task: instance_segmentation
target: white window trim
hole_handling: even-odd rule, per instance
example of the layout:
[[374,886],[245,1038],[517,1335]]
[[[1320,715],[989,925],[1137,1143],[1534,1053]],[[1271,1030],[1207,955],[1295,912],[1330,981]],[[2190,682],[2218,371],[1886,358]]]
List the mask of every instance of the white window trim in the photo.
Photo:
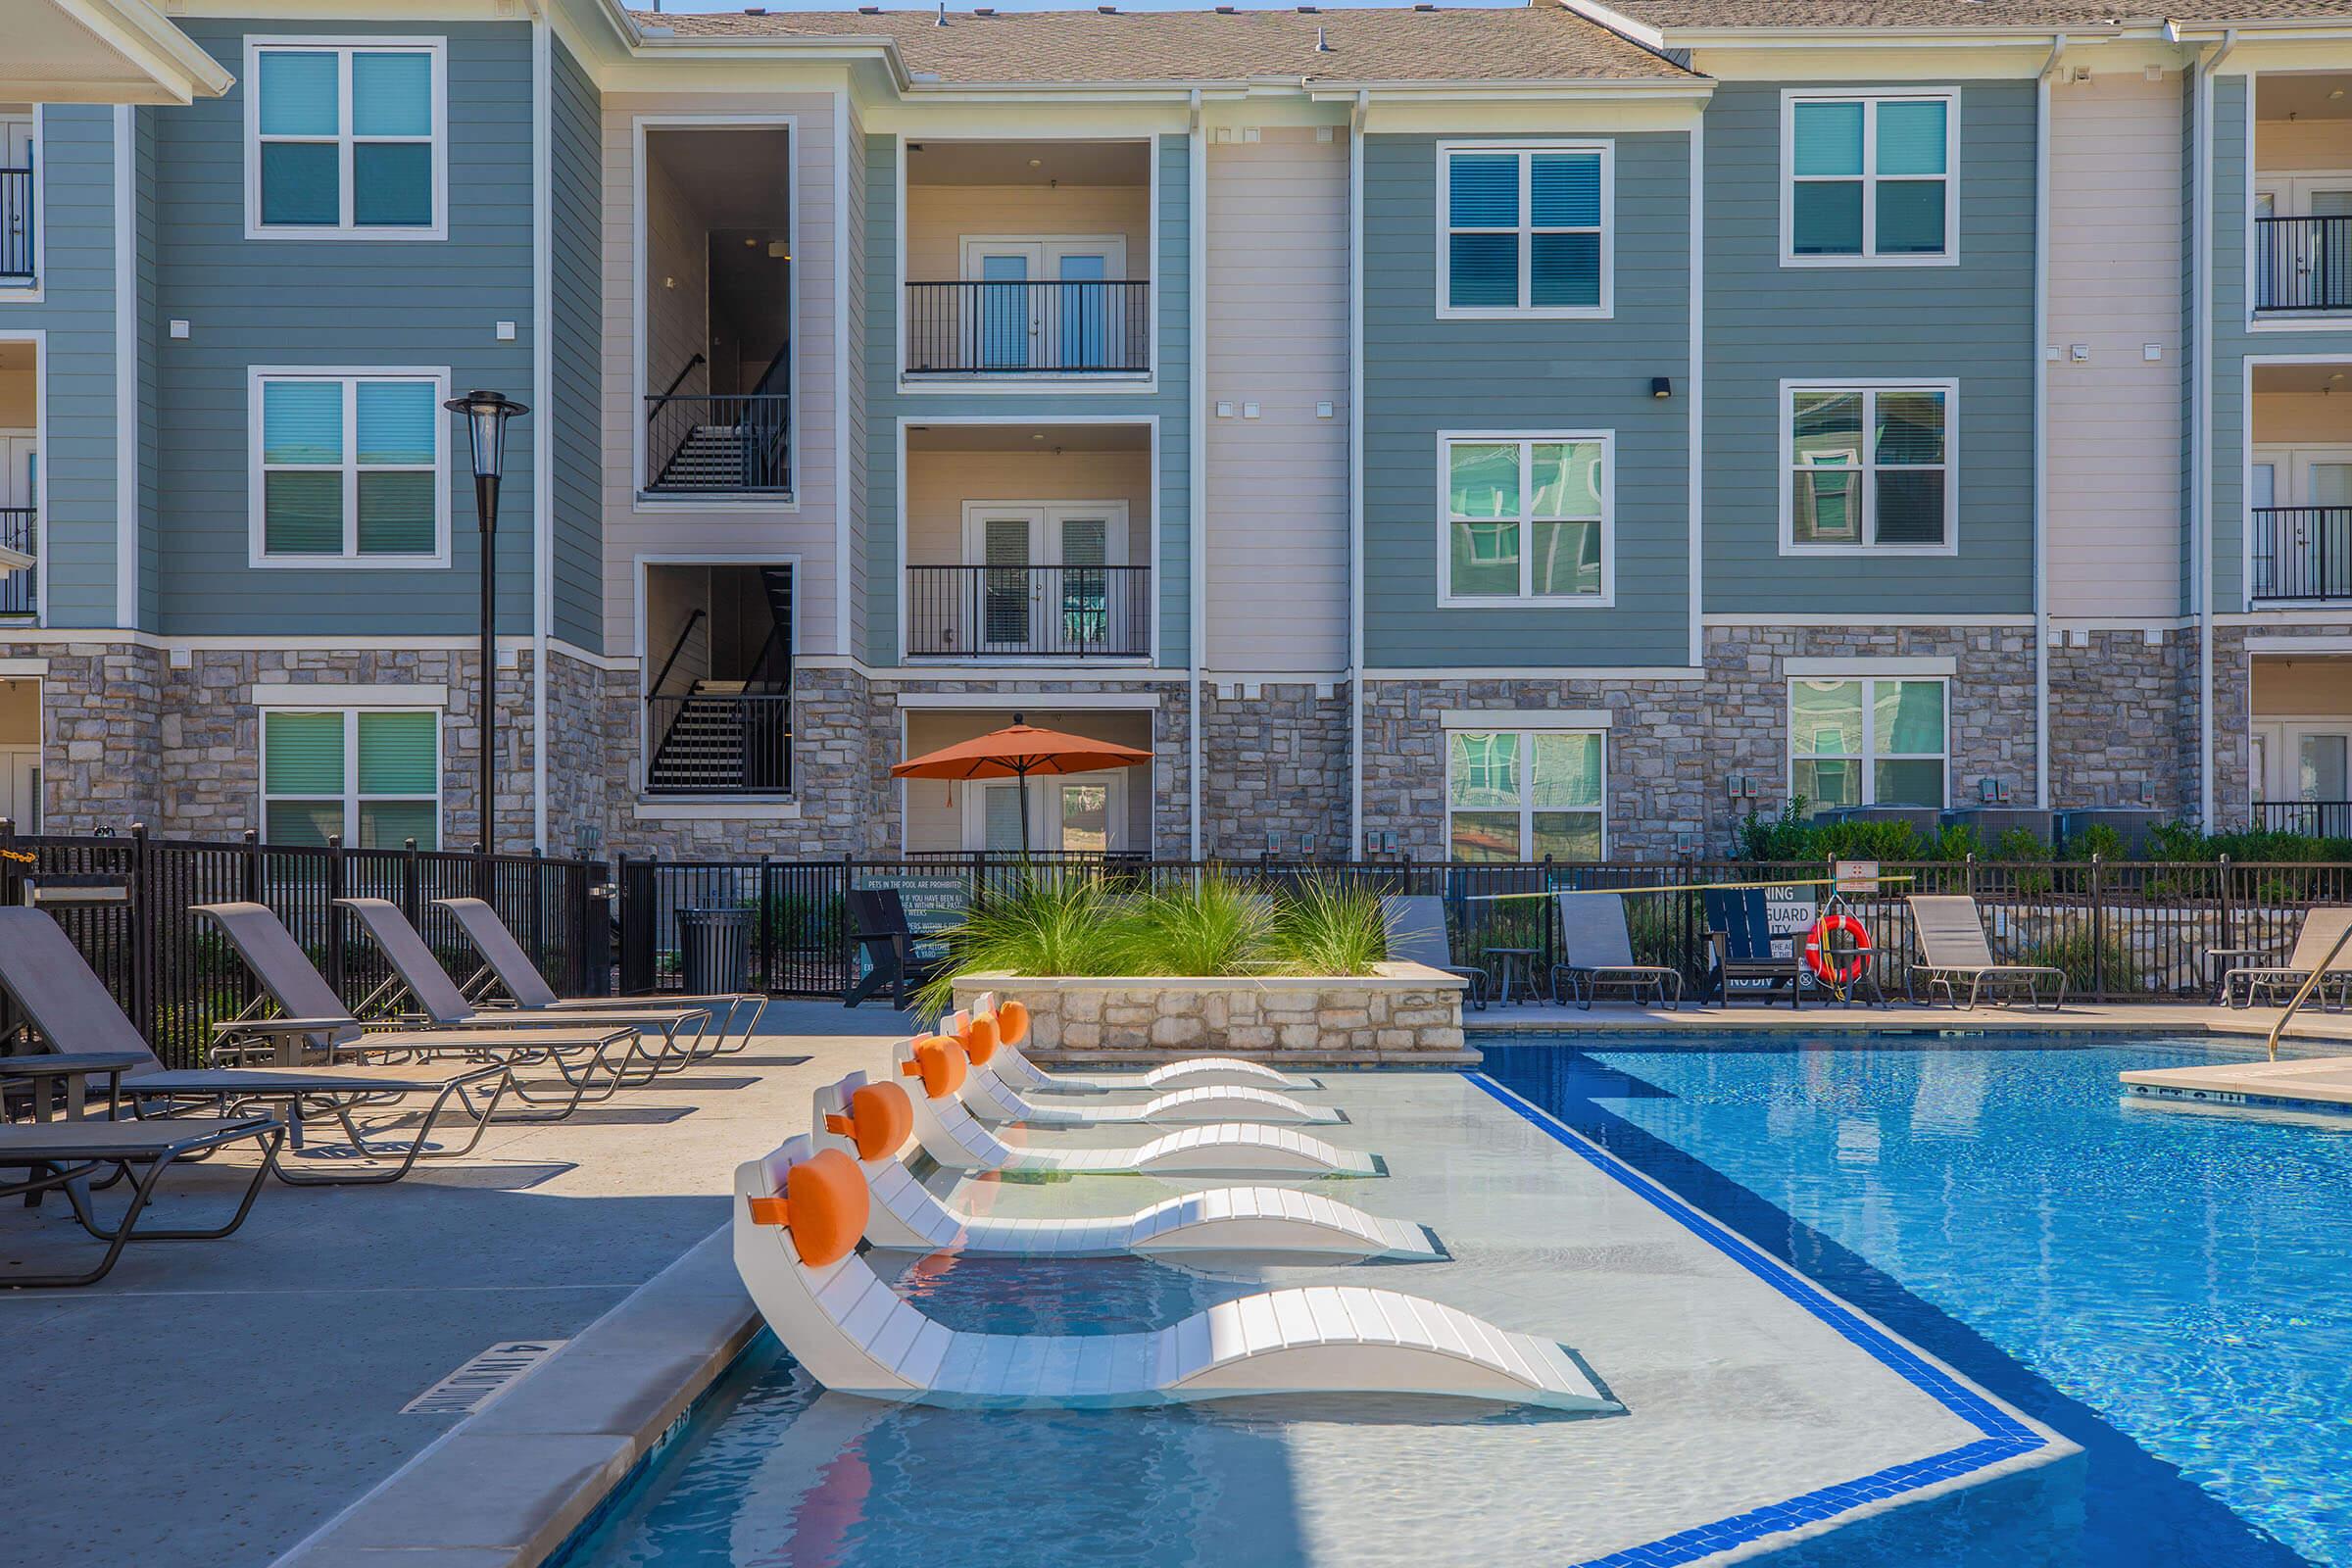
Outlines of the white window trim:
[[[1439,319],[1607,319],[1613,318],[1614,221],[1614,144],[1609,140],[1522,141],[1440,141],[1436,150],[1436,315]],[[1588,307],[1457,307],[1450,305],[1450,160],[1455,153],[1548,153],[1598,154],[1599,163],[1599,209],[1598,304]],[[1533,212],[1530,191],[1532,160],[1521,158],[1519,279],[1522,299],[1529,298],[1532,287],[1532,254]]]
[[[245,40],[244,71],[245,238],[253,241],[444,241],[447,237],[449,125],[447,108],[447,49],[444,37],[392,35],[337,36],[254,35]],[[432,222],[422,226],[357,225],[354,220],[352,58],[354,52],[421,52],[430,56],[433,133],[430,138]],[[283,51],[333,52],[338,56],[338,145],[340,165],[340,220],[334,225],[263,224],[262,216],[259,58],[264,52]],[[414,139],[369,137],[370,141]]]
[[[1952,557],[1958,555],[1960,466],[1957,435],[1960,421],[1958,378],[1920,377],[1846,377],[1781,380],[1779,394],[1777,468],[1780,554],[1786,556],[1904,557]],[[1851,392],[1935,391],[1944,397],[1944,538],[1938,545],[1874,543],[1877,521],[1875,485],[1868,481],[1880,470],[1867,452],[1870,430],[1866,411],[1863,436],[1866,448],[1857,466],[1849,470],[1861,476],[1857,498],[1863,520],[1863,538],[1858,542],[1797,542],[1793,536],[1793,400],[1799,394]]]
[[[359,848],[360,806],[363,801],[418,801],[423,797],[406,794],[362,794],[359,785],[359,718],[362,712],[428,712],[434,720],[434,801],[435,850],[447,848],[441,838],[446,827],[445,777],[445,715],[443,707],[421,700],[403,707],[372,704],[356,707],[288,704],[268,709],[257,726],[257,831],[267,835],[270,803],[273,798],[268,787],[268,719],[271,714],[288,715],[331,714],[343,719],[344,763],[342,800],[344,818],[342,841],[345,848]],[[288,800],[309,800],[321,798],[289,794]],[[320,690],[334,694],[332,686]]]
[[[1783,89],[1781,100],[1780,212],[1781,265],[1786,268],[1883,268],[1957,266],[1960,258],[1960,89],[1956,86],[1831,86]],[[1863,173],[1862,254],[1851,256],[1798,255],[1793,248],[1793,186],[1798,182],[1793,170],[1794,109],[1798,103],[1842,99],[1866,102],[1942,100],[1946,109],[1945,187],[1945,250],[1938,255],[1876,255],[1877,116],[1875,108],[1866,108]],[[1896,179],[1935,178],[1929,175],[1897,175]],[[1817,176],[1823,180],[1850,176]]]
[[[1437,436],[1437,578],[1440,607],[1469,609],[1531,608],[1608,609],[1614,606],[1614,430],[1549,431],[1441,430]],[[1532,580],[1533,562],[1527,514],[1529,446],[1554,442],[1597,444],[1601,449],[1600,488],[1600,592],[1596,595],[1538,595],[1525,591]],[[1450,579],[1450,445],[1463,443],[1513,443],[1521,445],[1521,594],[1511,596],[1454,594]]]
[[[1531,726],[1514,720],[1506,722],[1446,724],[1444,740],[1445,840],[1448,864],[1469,864],[1451,859],[1453,805],[1450,770],[1452,739],[1457,735],[1514,735],[1520,743],[1519,858],[1528,861],[1534,840],[1534,817],[1540,809],[1548,812],[1591,812],[1599,816],[1600,842],[1595,863],[1608,860],[1609,834],[1608,786],[1610,732],[1606,726],[1568,728],[1546,725]],[[1538,808],[1533,805],[1533,754],[1536,740],[1565,735],[1597,737],[1599,744],[1599,805],[1592,808]],[[1466,808],[1475,814],[1496,814],[1479,808]],[[1465,720],[1476,715],[1460,713]]]
[[[1790,675],[1785,680],[1783,711],[1786,760],[1785,799],[1795,797],[1794,769],[1799,760],[1851,760],[1857,762],[1862,807],[1876,806],[1874,763],[1879,760],[1937,760],[1942,766],[1942,798],[1936,808],[1948,808],[1952,800],[1951,716],[1951,678],[1904,672],[1900,669],[1878,668],[1870,671],[1807,676]],[[1797,753],[1792,690],[1801,683],[1857,681],[1863,685],[1861,750],[1859,758]],[[1876,706],[1872,687],[1878,683],[1933,683],[1941,687],[1942,748],[1938,753],[1875,754]]]
[[[451,563],[450,436],[447,417],[436,417],[433,471],[435,546],[430,555],[361,555],[358,551],[356,383],[361,380],[425,380],[431,382],[436,408],[450,397],[451,374],[447,367],[249,367],[248,407],[249,566],[262,569],[445,569]],[[270,555],[266,552],[265,443],[264,383],[296,379],[340,381],[344,389],[344,505],[345,552],[338,555]]]

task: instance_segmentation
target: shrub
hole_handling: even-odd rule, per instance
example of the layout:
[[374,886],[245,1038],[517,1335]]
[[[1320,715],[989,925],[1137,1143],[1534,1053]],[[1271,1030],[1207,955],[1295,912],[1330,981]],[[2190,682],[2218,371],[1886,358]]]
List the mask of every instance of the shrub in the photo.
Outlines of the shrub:
[[[2109,823],[2092,823],[2081,833],[2068,837],[2064,858],[2071,860],[2088,860],[2095,857],[2105,862],[2126,858],[2128,847],[2121,833]],[[2159,854],[2158,858],[2173,858]]]
[[1195,878],[1168,883],[1138,900],[1111,924],[1111,973],[1217,976],[1261,972],[1270,965],[1276,911],[1272,896],[1252,891],[1224,873],[1211,871]]
[[1272,948],[1283,968],[1293,973],[1364,974],[1387,957],[1386,930],[1378,898],[1363,889],[1334,885],[1318,880],[1305,883],[1278,911],[1274,925]]
[[1933,840],[1925,839],[1908,820],[1821,822],[1804,819],[1805,797],[1792,797],[1777,817],[1765,817],[1751,810],[1738,825],[1735,858],[1750,861],[1776,862],[1860,858],[1898,861],[1963,858],[1981,848],[1974,829],[1962,824],[1945,825]]
[[915,996],[916,1010],[924,1019],[936,1018],[953,1006],[953,975],[977,970],[1001,970],[1041,975],[1090,975],[1115,972],[1114,913],[1100,887],[1086,878],[1026,878],[967,911],[961,920],[944,933],[950,960]]
[[2316,836],[2249,827],[2238,831],[2207,835],[2189,824],[2175,822],[2152,829],[2149,838],[2150,858],[2179,861],[2214,861],[2225,856],[2237,862],[2352,862],[2352,838]]
[[2069,990],[2088,993],[2093,989],[2095,972],[2104,992],[2136,992],[2141,988],[2142,976],[2135,954],[2121,938],[2112,936],[2097,943],[2088,931],[2075,931],[2028,948],[2020,962],[2060,969],[2066,974]]

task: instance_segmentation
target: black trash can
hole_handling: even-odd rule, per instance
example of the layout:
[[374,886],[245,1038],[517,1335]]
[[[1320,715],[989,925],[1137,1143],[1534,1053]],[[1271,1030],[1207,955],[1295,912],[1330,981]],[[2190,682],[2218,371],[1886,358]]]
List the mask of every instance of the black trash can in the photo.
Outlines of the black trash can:
[[680,949],[683,992],[688,995],[717,995],[745,992],[753,912],[746,907],[729,908],[681,908],[676,911]]

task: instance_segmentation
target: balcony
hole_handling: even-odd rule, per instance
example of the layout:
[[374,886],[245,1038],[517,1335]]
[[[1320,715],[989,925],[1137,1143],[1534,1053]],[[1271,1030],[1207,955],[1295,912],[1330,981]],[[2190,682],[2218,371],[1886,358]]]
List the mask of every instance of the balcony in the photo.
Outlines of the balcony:
[[1148,566],[1062,565],[912,565],[907,568],[908,654],[924,658],[1145,659],[1150,653],[1152,572]]
[[2258,604],[2320,602],[2352,599],[2352,506],[2304,506],[2300,507],[2256,507],[2249,510],[2252,561],[2251,598]]
[[2264,217],[2255,219],[2254,240],[2257,310],[2278,315],[2328,315],[2352,313],[2352,217]]
[[1151,285],[1147,280],[910,281],[906,286],[907,371],[911,374],[1041,375],[1046,376],[1143,375],[1151,371]]
[[35,255],[34,171],[29,143],[21,154],[0,165],[0,287],[27,287],[36,281]]
[[0,616],[32,616],[36,612],[36,565],[37,511],[30,507],[0,507]]
[[2258,801],[2253,806],[2254,826],[2261,830],[2329,838],[2352,838],[2352,801]]

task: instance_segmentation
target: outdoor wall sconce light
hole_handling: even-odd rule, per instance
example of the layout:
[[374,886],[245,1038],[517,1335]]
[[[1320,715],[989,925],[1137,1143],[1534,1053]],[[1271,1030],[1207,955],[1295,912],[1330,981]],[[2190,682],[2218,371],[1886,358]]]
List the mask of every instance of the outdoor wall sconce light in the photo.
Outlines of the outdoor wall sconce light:
[[1670,377],[1659,376],[1650,379],[1650,393],[1653,398],[1662,400],[1672,397],[1672,385]]

